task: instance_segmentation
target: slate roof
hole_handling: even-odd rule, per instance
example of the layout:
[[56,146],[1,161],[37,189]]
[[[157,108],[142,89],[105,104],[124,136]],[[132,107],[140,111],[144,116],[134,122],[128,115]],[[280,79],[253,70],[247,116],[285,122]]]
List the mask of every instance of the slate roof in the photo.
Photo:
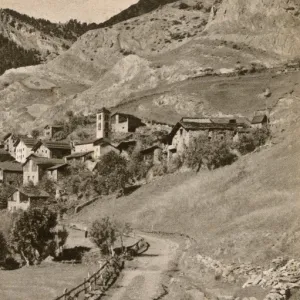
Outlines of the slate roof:
[[117,112],[111,115],[111,117],[112,117],[116,115],[119,115],[124,117],[129,118],[141,120],[141,119],[133,115],[124,113]]
[[93,153],[93,151],[90,151],[86,152],[77,152],[73,153],[70,155],[66,156],[67,160],[69,158],[78,158],[83,157],[89,154]]
[[68,166],[68,164],[66,163],[62,164],[61,164],[53,166],[47,169],[48,170],[52,171],[55,170],[60,169],[60,168]]
[[100,139],[88,140],[76,143],[75,146],[78,145],[82,145],[91,144],[95,145],[104,144],[110,144],[110,140],[109,140],[105,138],[98,138]]
[[267,117],[266,115],[257,115],[259,116],[254,116],[251,123],[254,124],[259,124],[264,122]]
[[51,166],[65,164],[65,163],[64,159],[60,159],[50,158],[39,157],[33,154],[31,154],[28,158],[27,156],[26,162],[22,165],[24,165],[31,159],[38,165],[43,165],[51,167]]
[[116,147],[116,148],[120,150],[124,150],[131,146],[135,146],[137,142],[136,140],[129,140],[127,141],[123,141],[119,143]]
[[180,127],[182,127],[187,130],[197,131],[204,130],[212,129],[215,130],[236,130],[238,126],[238,124],[234,123],[224,123],[226,124],[220,123],[206,123],[188,122],[178,122],[173,128],[170,134],[169,135],[169,139],[173,137],[176,133]]
[[6,134],[3,138],[3,140],[5,140],[11,136],[12,134],[13,133],[10,133]]
[[37,142],[37,140],[33,138],[30,138],[27,137],[23,138],[18,138],[14,145],[15,146],[16,146],[22,141],[23,141],[25,145],[29,147],[33,147]]
[[63,128],[63,125],[46,125],[44,128],[44,129],[49,128]]
[[231,130],[236,128],[238,124],[234,123],[204,123],[186,122],[181,122],[180,125],[186,129],[191,130],[211,129],[227,129]]
[[18,172],[23,172],[22,164],[15,162],[0,162],[0,169],[5,170],[3,171]]
[[15,192],[18,191],[23,194],[29,197],[34,198],[49,198],[50,196],[46,191],[33,189],[27,188],[20,188],[15,191]]
[[157,145],[153,145],[153,146],[147,148],[142,150],[141,152],[140,150],[140,153],[145,155],[151,153],[155,150],[157,149],[161,149],[162,148]]
[[52,149],[58,149],[71,150],[71,145],[68,143],[52,141],[40,141],[36,143],[32,150],[35,151],[42,145],[43,145],[47,148],[51,150]]

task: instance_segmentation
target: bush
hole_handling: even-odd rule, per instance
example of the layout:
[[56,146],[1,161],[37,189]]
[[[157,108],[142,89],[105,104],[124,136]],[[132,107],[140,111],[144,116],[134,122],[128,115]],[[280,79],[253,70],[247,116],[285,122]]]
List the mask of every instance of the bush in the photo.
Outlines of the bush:
[[3,233],[0,230],[0,265],[6,258],[7,253],[8,255],[8,246],[5,238]]
[[184,158],[183,157],[179,155],[175,155],[174,158],[173,156],[169,162],[168,167],[168,171],[169,173],[173,173],[180,169],[183,165],[184,161]]
[[108,217],[98,220],[94,221],[89,231],[90,238],[93,243],[100,249],[101,253],[106,255],[110,253],[112,254],[112,249],[113,245],[116,240],[116,227],[114,223],[112,223]]
[[31,132],[32,137],[36,139],[40,136],[40,131],[37,129],[33,129]]

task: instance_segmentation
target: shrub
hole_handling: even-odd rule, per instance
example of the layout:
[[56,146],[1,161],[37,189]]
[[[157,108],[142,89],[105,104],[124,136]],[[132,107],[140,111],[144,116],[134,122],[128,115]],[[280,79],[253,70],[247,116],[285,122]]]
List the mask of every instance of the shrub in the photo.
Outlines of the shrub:
[[40,131],[37,129],[33,129],[31,132],[32,137],[36,139],[40,136]]
[[93,243],[100,249],[101,253],[106,254],[112,253],[112,247],[114,243],[116,240],[116,227],[114,223],[112,223],[108,217],[107,217],[100,220],[98,220],[94,221],[89,231],[90,238]]
[[169,162],[168,167],[168,171],[169,173],[173,173],[180,169],[182,166],[184,162],[184,158],[183,157],[179,155],[175,155],[174,158],[173,156]]
[[0,230],[0,263],[4,261],[6,257],[6,256],[8,253],[8,246],[5,238],[2,232]]
[[181,2],[179,6],[179,9],[188,9],[189,7],[189,5],[183,2]]

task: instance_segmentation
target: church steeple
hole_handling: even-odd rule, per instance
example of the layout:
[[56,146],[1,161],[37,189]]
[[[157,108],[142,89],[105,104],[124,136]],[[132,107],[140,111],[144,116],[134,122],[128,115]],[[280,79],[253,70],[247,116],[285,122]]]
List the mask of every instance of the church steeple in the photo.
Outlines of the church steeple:
[[109,138],[110,134],[110,118],[111,112],[105,108],[103,107],[102,109],[98,110],[97,114],[96,127],[96,137],[97,139],[102,138]]

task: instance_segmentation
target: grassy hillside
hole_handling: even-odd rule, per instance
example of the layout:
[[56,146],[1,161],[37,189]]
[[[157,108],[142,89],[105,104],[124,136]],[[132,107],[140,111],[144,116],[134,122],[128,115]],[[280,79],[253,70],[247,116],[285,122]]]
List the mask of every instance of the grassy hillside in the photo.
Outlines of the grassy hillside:
[[231,260],[252,261],[256,263],[269,263],[271,258],[285,255],[300,258],[299,251],[300,242],[298,237],[300,233],[299,207],[300,185],[300,163],[299,159],[300,147],[300,140],[293,138],[299,135],[300,131],[296,126],[298,122],[288,129],[284,141],[272,146],[266,147],[259,152],[242,157],[239,161],[230,166],[213,171],[202,172],[198,174],[188,173],[167,176],[142,187],[129,196],[117,199],[112,198],[100,200],[80,213],[75,219],[79,221],[88,223],[101,216],[112,215],[116,218],[131,222],[136,228],[144,230],[155,230],[188,234],[196,239],[201,253],[224,260]]

